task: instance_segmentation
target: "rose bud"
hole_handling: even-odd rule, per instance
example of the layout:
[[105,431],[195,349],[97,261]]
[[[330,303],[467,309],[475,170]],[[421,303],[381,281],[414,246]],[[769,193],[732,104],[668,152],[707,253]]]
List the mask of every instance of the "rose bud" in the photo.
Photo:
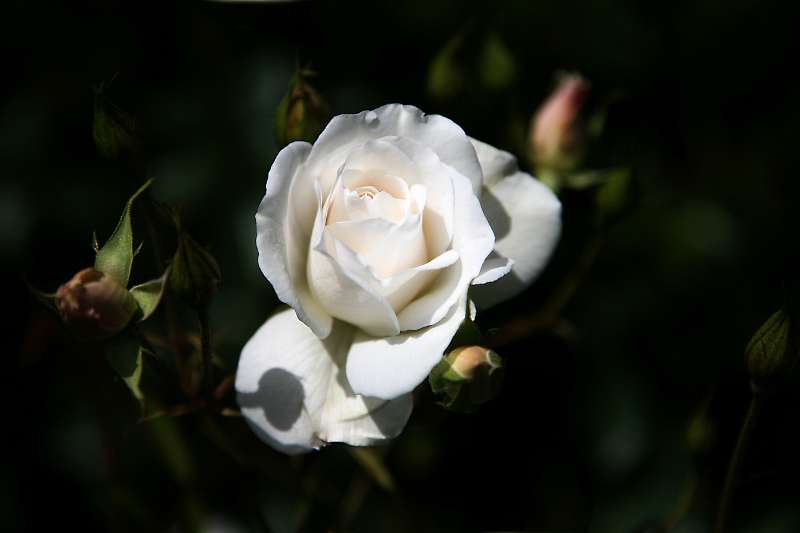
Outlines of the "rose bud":
[[561,77],[555,90],[541,106],[532,118],[530,129],[530,146],[535,164],[540,172],[572,170],[577,164],[581,155],[584,133],[578,121],[581,110],[590,90],[588,82],[578,74],[567,74]]
[[497,353],[484,347],[476,346],[454,348],[432,371],[429,378],[433,392],[441,396],[441,404],[449,409],[464,412],[470,412],[496,395],[502,382],[502,361]]
[[107,338],[121,331],[129,322],[137,309],[136,303],[127,290],[109,276],[91,267],[80,271],[68,282],[60,286],[55,295],[55,304],[63,320],[78,337],[97,340]]
[[276,140],[281,147],[298,140],[313,141],[318,136],[329,117],[329,109],[327,104],[319,93],[306,80],[311,73],[304,71],[299,71],[293,77],[288,91],[279,104],[276,116]]
[[170,277],[170,285],[175,293],[195,307],[199,308],[206,307],[217,289],[221,278],[220,270],[217,262],[213,255],[199,244],[187,233],[183,232],[178,221],[179,231],[177,250],[173,259]]
[[747,367],[754,386],[759,388],[771,385],[790,377],[797,367],[798,360],[800,356],[794,325],[789,315],[783,308],[775,313],[762,325],[749,342],[745,350]]

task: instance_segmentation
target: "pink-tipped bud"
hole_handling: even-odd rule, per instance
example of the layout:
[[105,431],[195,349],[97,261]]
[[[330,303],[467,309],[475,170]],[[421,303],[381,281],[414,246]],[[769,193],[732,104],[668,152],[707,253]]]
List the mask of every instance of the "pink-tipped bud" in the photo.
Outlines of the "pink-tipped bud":
[[121,331],[129,322],[137,309],[136,303],[128,291],[112,278],[93,268],[87,268],[80,271],[68,282],[60,286],[56,293],[55,302],[60,315],[71,330],[79,337],[90,339],[102,339],[107,338]]
[[579,74],[565,74],[559,80],[557,87],[534,115],[531,122],[530,144],[537,170],[569,170],[577,164],[582,147],[584,134],[578,120],[582,108],[590,92],[590,84]]
[[491,350],[478,346],[470,346],[455,349],[447,355],[447,360],[450,364],[450,370],[465,380],[472,380],[479,369],[485,369],[488,373],[501,366],[499,359],[496,353]]
[[496,395],[502,383],[503,374],[502,361],[498,354],[486,348],[479,346],[466,346],[454,349],[433,368],[429,377],[429,382],[432,390],[439,398],[439,404],[451,410],[462,412],[471,412]]

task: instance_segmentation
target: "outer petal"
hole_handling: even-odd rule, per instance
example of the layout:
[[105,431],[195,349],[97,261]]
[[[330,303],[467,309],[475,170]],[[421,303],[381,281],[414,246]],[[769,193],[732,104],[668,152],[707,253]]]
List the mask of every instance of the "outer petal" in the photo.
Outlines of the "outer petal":
[[394,337],[380,338],[370,337],[363,333],[357,331],[353,344],[347,357],[346,370],[348,379],[354,391],[370,396],[387,399],[397,398],[411,391],[422,382],[442,356],[466,315],[466,301],[463,297],[450,310],[447,316],[439,323],[418,331],[403,333]]
[[464,295],[473,279],[477,277],[486,258],[492,252],[495,242],[493,233],[487,218],[482,211],[478,199],[472,192],[466,179],[451,169],[451,177],[454,193],[454,227],[452,247],[460,256],[460,261],[440,274],[428,292],[413,301],[397,315],[401,330],[415,330],[435,324],[445,316],[458,299]]
[[338,322],[326,340],[321,340],[287,309],[276,314],[263,325],[243,348],[236,377],[237,400],[249,425],[260,438],[280,451],[295,454],[318,448],[328,442],[344,442],[354,445],[367,445],[398,435],[411,413],[412,400],[409,394],[390,401],[355,395],[344,377],[343,366],[345,355],[352,341],[353,329]]
[[485,267],[477,283],[487,283],[492,276],[488,267],[502,265],[502,258],[513,260],[510,273],[489,284],[474,287],[472,295],[479,307],[486,308],[517,295],[530,285],[547,263],[559,239],[561,227],[561,203],[550,189],[527,173],[519,171],[513,155],[472,139],[484,170],[487,185],[481,197],[481,205],[496,237],[493,262]]
[[256,242],[259,253],[258,261],[262,271],[273,286],[280,300],[294,308],[299,318],[309,326],[319,337],[324,338],[329,334],[333,323],[332,317],[311,297],[306,276],[306,266],[309,242],[318,204],[313,185],[302,175],[303,165],[311,149],[311,144],[296,141],[284,148],[278,155],[269,172],[265,195],[256,213],[257,235]]
[[368,141],[388,136],[397,136],[406,137],[432,149],[444,163],[455,169],[469,179],[476,194],[479,194],[482,183],[482,174],[475,150],[463,130],[451,120],[439,115],[426,115],[413,105],[389,104],[372,111],[366,111],[356,114],[340,115],[333,118],[317,139],[309,156],[309,168],[312,174],[319,176],[323,185],[323,194],[327,194],[335,180],[337,170],[352,150]]

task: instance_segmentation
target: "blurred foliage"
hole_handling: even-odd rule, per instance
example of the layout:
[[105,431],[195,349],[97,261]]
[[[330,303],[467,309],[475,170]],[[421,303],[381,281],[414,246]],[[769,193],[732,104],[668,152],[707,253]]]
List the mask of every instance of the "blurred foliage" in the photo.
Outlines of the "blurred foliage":
[[[212,249],[226,282],[209,309],[216,368],[232,373],[240,348],[278,302],[256,265],[254,217],[278,143],[274,137],[276,111],[297,65],[312,64],[332,113],[356,112],[398,100],[453,119],[470,135],[525,157],[527,124],[560,69],[577,69],[592,82],[594,107],[604,109],[603,132],[586,155],[586,169],[629,169],[634,181],[611,180],[598,198],[598,186],[563,190],[564,232],[557,254],[540,281],[520,298],[478,315],[481,328],[491,331],[534,314],[547,301],[557,281],[584,256],[588,240],[599,243],[560,309],[563,323],[504,344],[505,383],[499,396],[468,416],[445,412],[424,388],[405,433],[378,454],[356,458],[342,445],[300,458],[285,458],[258,441],[239,418],[193,412],[138,422],[141,408],[94,344],[77,344],[20,283],[12,283],[8,398],[10,458],[0,468],[0,530],[48,531],[68,521],[85,531],[511,531],[654,531],[663,525],[682,533],[710,531],[724,474],[750,395],[743,349],[762,322],[784,302],[784,286],[798,275],[796,198],[800,198],[794,126],[800,119],[800,106],[785,61],[797,54],[794,5],[780,2],[563,2],[420,0],[387,3],[353,2],[242,3],[182,2],[153,6],[96,0],[81,5],[10,3],[0,20],[6,74],[0,118],[0,258],[13,277],[39,287],[55,287],[92,261],[91,230],[109,236],[125,202],[146,176],[157,176],[151,194],[180,207],[195,238]],[[764,406],[733,497],[732,531],[799,531],[798,389],[790,387]],[[135,122],[147,160],[128,168],[98,154],[94,87],[113,78],[101,93]],[[159,278],[175,246],[147,237],[130,283]],[[179,307],[174,319],[186,331],[197,332],[197,316]],[[186,366],[200,366],[197,333],[186,341]],[[615,219],[598,234],[597,202],[607,207]],[[149,337],[169,338],[168,330],[142,325]],[[140,218],[133,217],[134,235],[150,235]],[[633,184],[635,203],[622,195]]]

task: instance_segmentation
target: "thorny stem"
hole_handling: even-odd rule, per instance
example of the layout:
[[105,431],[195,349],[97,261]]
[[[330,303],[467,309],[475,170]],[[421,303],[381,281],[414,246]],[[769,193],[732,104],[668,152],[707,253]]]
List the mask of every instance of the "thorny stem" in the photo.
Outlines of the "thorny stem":
[[203,366],[203,370],[200,391],[205,395],[210,389],[212,381],[211,346],[210,331],[207,306],[200,305],[197,310],[200,325],[201,341],[201,353]]
[[[165,291],[162,304],[165,310],[169,342],[175,356],[175,364],[179,379],[179,385],[184,393],[189,394],[191,389],[191,380],[185,362],[182,343],[182,336],[179,332],[176,307],[170,291]],[[159,207],[149,190],[146,191],[145,218],[147,230],[151,240],[154,244],[153,248],[156,267],[159,272],[163,267],[165,262],[162,253],[161,245],[162,241],[155,225],[156,213]]]
[[500,347],[524,338],[534,332],[546,330],[558,325],[560,313],[569,302],[593,265],[604,243],[604,234],[601,229],[587,244],[572,270],[564,277],[560,284],[551,294],[548,299],[538,311],[531,315],[512,320],[504,326],[500,332],[489,341],[490,347]]
[[747,413],[741,427],[735,447],[729,463],[720,500],[714,533],[725,533],[731,509],[731,502],[740,467],[749,445],[759,415],[763,404],[763,398],[760,390],[753,385],[751,399]]

